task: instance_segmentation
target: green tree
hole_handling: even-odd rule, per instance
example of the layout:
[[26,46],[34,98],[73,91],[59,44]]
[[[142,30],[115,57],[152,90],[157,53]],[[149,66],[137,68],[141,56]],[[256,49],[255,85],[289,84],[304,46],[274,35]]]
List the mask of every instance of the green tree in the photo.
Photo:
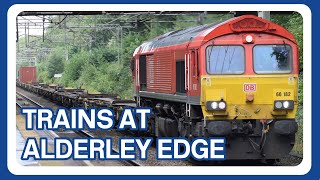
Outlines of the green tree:
[[63,73],[64,69],[64,63],[65,59],[63,50],[59,48],[52,52],[48,59],[47,69],[49,78],[53,78],[55,73],[56,74]]
[[90,56],[88,51],[82,51],[73,55],[68,62],[66,62],[64,71],[61,82],[63,83],[63,85],[69,86],[73,86],[75,82],[79,79],[82,73],[83,69],[86,65],[88,61]]

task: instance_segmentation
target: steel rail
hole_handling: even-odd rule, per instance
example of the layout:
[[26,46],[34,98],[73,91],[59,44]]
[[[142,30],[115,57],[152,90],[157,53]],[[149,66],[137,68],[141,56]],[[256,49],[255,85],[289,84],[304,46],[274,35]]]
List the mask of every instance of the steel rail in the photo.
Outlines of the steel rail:
[[[43,106],[30,98],[25,95],[21,94],[23,93],[17,92],[15,93],[19,95],[19,96],[32,103],[39,107],[43,108],[45,106]],[[17,102],[16,104],[18,104]]]
[[289,155],[296,158],[301,159],[303,159],[303,155],[297,153],[291,152],[290,151]]

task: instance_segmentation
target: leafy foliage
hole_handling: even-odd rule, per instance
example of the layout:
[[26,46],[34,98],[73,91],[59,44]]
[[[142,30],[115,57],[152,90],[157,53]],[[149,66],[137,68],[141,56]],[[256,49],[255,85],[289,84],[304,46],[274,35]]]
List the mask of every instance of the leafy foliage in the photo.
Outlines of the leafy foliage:
[[89,53],[85,51],[80,51],[82,52],[76,53],[67,63],[66,61],[66,65],[62,80],[63,84],[71,86],[75,85],[73,83],[79,79],[81,75],[86,64],[85,64],[89,59]]
[[47,69],[46,64],[45,62],[41,61],[42,62],[38,62],[37,65],[37,76],[38,76],[37,78],[39,82],[47,83],[48,84],[52,82],[52,80],[53,79],[49,78]]
[[64,69],[64,58],[63,54],[64,54],[62,49],[60,48],[58,49],[57,49],[52,53],[51,54],[48,59],[47,69],[48,75],[49,78],[53,78],[55,74],[63,73]]

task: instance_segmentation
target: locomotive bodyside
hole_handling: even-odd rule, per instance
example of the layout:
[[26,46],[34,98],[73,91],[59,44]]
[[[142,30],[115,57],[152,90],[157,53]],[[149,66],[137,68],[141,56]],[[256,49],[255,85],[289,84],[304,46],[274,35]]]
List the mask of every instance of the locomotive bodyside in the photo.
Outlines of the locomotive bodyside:
[[165,34],[145,43],[136,49],[132,63],[133,76],[137,101],[138,105],[153,107],[154,116],[149,119],[150,133],[159,136],[180,136],[189,138],[222,136],[227,138],[227,159],[262,159],[273,160],[284,156],[290,152],[294,144],[294,137],[298,127],[294,120],[297,107],[297,91],[299,63],[297,46],[292,34],[280,26],[255,16],[246,15],[215,24],[203,25]]

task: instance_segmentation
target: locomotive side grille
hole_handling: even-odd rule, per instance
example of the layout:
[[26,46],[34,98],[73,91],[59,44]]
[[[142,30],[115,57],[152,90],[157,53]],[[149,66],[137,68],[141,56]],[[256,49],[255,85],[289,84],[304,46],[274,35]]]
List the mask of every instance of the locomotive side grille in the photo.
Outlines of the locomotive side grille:
[[172,86],[173,74],[172,70],[173,64],[173,56],[172,52],[162,52],[160,53],[156,53],[153,55],[147,56],[147,73],[148,71],[147,78],[147,88],[149,91],[160,92],[164,92],[171,93],[172,91]]

